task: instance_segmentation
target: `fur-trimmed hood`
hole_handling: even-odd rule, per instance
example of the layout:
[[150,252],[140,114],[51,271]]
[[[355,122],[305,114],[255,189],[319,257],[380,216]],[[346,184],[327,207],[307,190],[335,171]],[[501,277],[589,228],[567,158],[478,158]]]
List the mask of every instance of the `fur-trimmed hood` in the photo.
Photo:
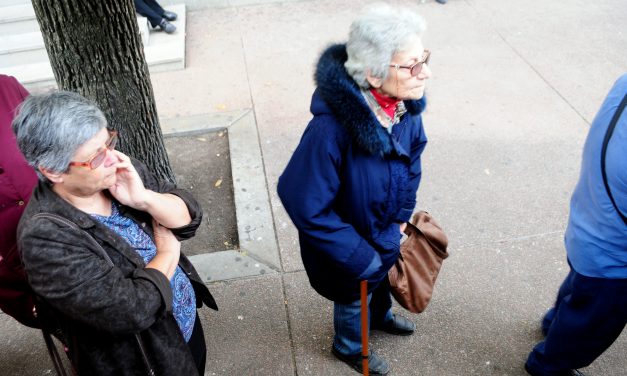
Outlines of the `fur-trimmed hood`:
[[[347,72],[344,66],[347,56],[345,44],[335,44],[327,48],[322,54],[318,62],[314,78],[317,87],[316,91],[323,101],[312,101],[311,112],[315,115],[321,113],[330,112],[346,128],[356,146],[372,154],[389,154],[393,149],[392,141],[386,130],[382,127],[362,95],[359,87]],[[424,97],[419,100],[404,101],[408,113],[412,115],[421,114],[426,104]]]

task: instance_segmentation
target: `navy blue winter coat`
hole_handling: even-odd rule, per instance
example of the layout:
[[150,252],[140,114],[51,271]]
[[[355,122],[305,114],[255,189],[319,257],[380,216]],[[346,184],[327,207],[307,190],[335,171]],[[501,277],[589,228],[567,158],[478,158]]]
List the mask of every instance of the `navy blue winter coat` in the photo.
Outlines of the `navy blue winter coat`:
[[[370,291],[381,282],[398,257],[400,244],[399,224],[409,220],[415,206],[416,193],[421,177],[420,156],[427,142],[420,114],[425,105],[425,100],[404,102],[408,111],[394,127],[391,135],[378,121],[363,97],[358,86],[343,67],[347,57],[344,45],[335,45],[328,48],[320,58],[315,75],[317,87],[312,97],[311,110],[313,118],[308,125],[297,148],[278,182],[278,193],[287,212],[298,230],[302,259],[312,287],[323,296],[334,301],[345,303],[359,299],[359,279],[368,278]],[[382,267],[368,275],[362,275],[376,256],[375,252],[380,255]]]

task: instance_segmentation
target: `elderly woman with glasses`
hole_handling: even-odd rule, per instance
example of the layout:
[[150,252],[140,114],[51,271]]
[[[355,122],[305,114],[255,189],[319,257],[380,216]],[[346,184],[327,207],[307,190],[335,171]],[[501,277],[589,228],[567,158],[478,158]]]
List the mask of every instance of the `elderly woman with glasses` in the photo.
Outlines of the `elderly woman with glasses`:
[[190,194],[156,178],[144,165],[115,150],[117,133],[109,130],[103,113],[91,102],[77,94],[65,92],[29,97],[22,105],[13,123],[18,145],[28,162],[37,172],[39,180],[18,227],[18,244],[29,283],[39,299],[38,313],[63,333],[72,365],[79,375],[204,375],[206,346],[197,310],[203,303],[217,310],[215,301],[188,259],[180,251],[180,240],[191,238],[200,224],[202,213],[200,206]]
[[[298,230],[302,259],[312,287],[323,296],[334,302],[334,336],[332,354],[362,373],[360,318],[360,280],[367,280],[369,289],[370,327],[397,335],[412,335],[416,325],[406,318],[391,311],[392,304],[387,273],[399,256],[401,234],[415,207],[416,192],[421,178],[420,156],[427,142],[420,115],[425,106],[424,92],[426,80],[432,75],[428,64],[430,54],[420,42],[425,23],[422,18],[410,10],[383,5],[369,9],[352,23],[347,44],[331,46],[322,53],[315,72],[316,89],[312,97],[311,110],[313,116],[278,183],[278,193],[287,212]],[[388,374],[389,364],[372,352],[369,356],[370,374]]]

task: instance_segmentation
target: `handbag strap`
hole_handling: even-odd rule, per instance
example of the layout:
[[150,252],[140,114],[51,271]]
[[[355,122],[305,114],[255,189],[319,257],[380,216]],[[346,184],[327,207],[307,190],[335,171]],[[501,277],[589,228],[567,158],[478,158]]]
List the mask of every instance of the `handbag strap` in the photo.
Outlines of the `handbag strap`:
[[607,147],[614,130],[627,104],[627,94],[625,94],[616,111],[609,125],[606,133],[604,139],[601,154],[601,169],[603,181],[608,195],[616,211],[619,215],[625,224],[627,225],[627,218],[619,209],[611,192],[607,179],[606,166],[605,166]]
[[[42,212],[34,215],[32,218],[45,218],[58,224],[67,226],[71,228],[82,232],[91,243],[95,246],[99,253],[107,262],[111,266],[115,266],[109,255],[90,233],[82,229],[74,222],[58,215],[51,213]],[[55,367],[60,375],[66,375],[62,362],[58,361],[59,356],[55,346],[50,337],[50,334],[42,329],[47,347]],[[142,359],[148,371],[147,376],[154,376],[155,374],[147,355],[143,341],[140,335],[136,332],[135,338],[142,355]],[[60,367],[62,372],[60,372],[59,367]]]

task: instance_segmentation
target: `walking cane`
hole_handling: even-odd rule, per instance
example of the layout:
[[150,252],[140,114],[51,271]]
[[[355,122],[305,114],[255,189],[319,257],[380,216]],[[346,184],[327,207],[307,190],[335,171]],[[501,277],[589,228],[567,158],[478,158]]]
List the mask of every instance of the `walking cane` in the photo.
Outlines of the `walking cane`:
[[369,353],[368,348],[368,334],[369,330],[368,319],[368,311],[369,313],[367,294],[368,296],[367,280],[362,280],[360,285],[361,289],[361,317],[362,351],[362,360],[363,376],[369,376],[369,361],[368,357]]

